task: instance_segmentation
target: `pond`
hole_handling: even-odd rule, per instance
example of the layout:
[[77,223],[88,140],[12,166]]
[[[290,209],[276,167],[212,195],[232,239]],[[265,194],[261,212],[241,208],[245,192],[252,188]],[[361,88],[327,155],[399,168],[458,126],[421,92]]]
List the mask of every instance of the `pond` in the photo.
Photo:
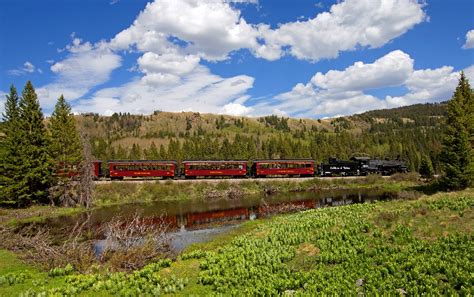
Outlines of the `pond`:
[[145,224],[166,223],[170,231],[171,247],[175,252],[179,252],[191,244],[210,240],[215,236],[232,230],[239,222],[261,218],[265,218],[276,214],[300,211],[315,208],[330,207],[360,203],[397,199],[401,193],[370,189],[336,189],[309,192],[280,193],[269,195],[258,195],[232,199],[169,201],[158,201],[150,203],[136,203],[106,207],[77,215],[50,219],[44,223],[58,234],[66,233],[78,222],[86,222],[87,228],[96,240],[98,251],[104,238],[102,226],[113,219],[119,217],[124,220],[137,214],[141,216]]

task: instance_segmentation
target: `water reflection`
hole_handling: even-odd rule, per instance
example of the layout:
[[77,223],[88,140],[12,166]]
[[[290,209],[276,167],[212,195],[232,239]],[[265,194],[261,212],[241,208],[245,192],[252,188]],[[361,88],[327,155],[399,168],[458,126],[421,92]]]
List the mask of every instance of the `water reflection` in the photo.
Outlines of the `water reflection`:
[[46,224],[53,228],[63,229],[74,225],[88,216],[88,226],[98,239],[102,236],[97,230],[101,230],[100,226],[118,216],[125,219],[139,213],[148,225],[165,221],[171,229],[176,230],[182,229],[187,230],[207,228],[211,224],[231,222],[267,217],[279,213],[284,213],[316,208],[346,205],[357,203],[371,202],[375,200],[388,200],[398,198],[398,192],[379,191],[371,189],[345,190],[324,190],[312,192],[275,194],[269,196],[261,195],[249,196],[239,199],[201,200],[179,201],[159,201],[151,203],[138,203],[107,207],[74,216],[61,217],[47,220]]

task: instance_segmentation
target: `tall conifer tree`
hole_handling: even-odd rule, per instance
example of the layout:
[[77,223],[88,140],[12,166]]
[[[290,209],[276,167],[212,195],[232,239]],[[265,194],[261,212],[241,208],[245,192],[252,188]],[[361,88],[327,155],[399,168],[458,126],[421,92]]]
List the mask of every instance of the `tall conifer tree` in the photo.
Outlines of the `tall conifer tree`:
[[65,172],[73,165],[78,165],[82,159],[82,147],[79,134],[76,128],[76,123],[73,115],[71,112],[71,108],[62,95],[58,99],[55,108],[50,119],[49,128],[51,135],[50,151],[53,161],[57,167],[61,167]]
[[472,128],[470,124],[474,115],[472,112],[472,91],[468,81],[463,73],[461,73],[460,81],[452,98],[448,103],[447,118],[447,126],[443,141],[443,148],[441,154],[441,160],[443,163],[445,174],[443,178],[443,182],[447,189],[462,189],[467,187],[472,181],[474,177],[473,165],[473,150],[469,141]]
[[33,202],[37,202],[44,203],[48,201],[47,190],[50,184],[51,178],[51,168],[49,152],[49,141],[44,122],[44,118],[32,83],[28,81],[25,86],[19,104],[19,119],[18,123],[21,139],[21,147],[19,151],[22,161],[21,167],[18,173],[21,174],[21,179],[18,184],[18,191],[16,191],[16,196],[18,200],[18,204],[21,206],[27,205]]
[[70,206],[74,205],[77,199],[75,192],[76,190],[75,182],[71,177],[80,174],[79,170],[83,158],[82,153],[82,144],[76,126],[75,120],[70,107],[61,94],[57,102],[49,123],[49,129],[51,137],[50,148],[50,153],[54,167],[54,171],[58,173],[54,181],[54,186],[51,187],[49,192],[51,203]]
[[0,204],[11,205],[17,202],[16,196],[18,188],[19,180],[22,176],[19,174],[20,167],[22,163],[19,151],[21,144],[21,138],[19,128],[19,110],[18,103],[19,99],[16,88],[12,85],[10,88],[10,94],[6,96],[5,111],[3,115],[4,129],[6,136],[4,141],[5,147],[5,154],[0,169],[1,170],[0,179],[4,186],[0,188]]

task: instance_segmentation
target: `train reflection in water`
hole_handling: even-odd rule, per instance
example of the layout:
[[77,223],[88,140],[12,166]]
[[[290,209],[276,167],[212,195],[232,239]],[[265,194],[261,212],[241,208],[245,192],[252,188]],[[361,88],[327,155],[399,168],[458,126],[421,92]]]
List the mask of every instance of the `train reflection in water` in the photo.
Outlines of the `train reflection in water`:
[[217,224],[236,222],[247,220],[252,220],[258,218],[266,218],[277,214],[288,213],[317,208],[348,205],[356,203],[372,202],[378,200],[387,200],[394,199],[398,196],[396,192],[387,192],[377,195],[362,194],[362,193],[314,199],[309,199],[280,202],[276,203],[263,200],[261,204],[248,207],[240,207],[208,211],[187,213],[155,217],[155,220],[164,220],[172,229],[191,229],[207,227]]

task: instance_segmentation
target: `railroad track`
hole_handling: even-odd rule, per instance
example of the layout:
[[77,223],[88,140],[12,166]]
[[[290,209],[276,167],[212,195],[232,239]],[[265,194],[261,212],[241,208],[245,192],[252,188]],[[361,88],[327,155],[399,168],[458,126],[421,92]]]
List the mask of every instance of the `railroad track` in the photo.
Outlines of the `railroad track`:
[[[201,182],[210,183],[217,183],[225,181],[231,183],[239,183],[249,181],[267,182],[274,181],[297,181],[297,182],[310,180],[314,179],[321,180],[341,180],[339,179],[351,180],[364,179],[366,176],[349,176],[345,177],[284,177],[262,178],[213,178],[191,179],[158,179],[130,178],[126,178],[123,180],[96,180],[95,183],[98,184],[121,183],[170,183],[168,182],[177,183],[197,183]],[[390,176],[384,176],[381,178],[390,178]]]

